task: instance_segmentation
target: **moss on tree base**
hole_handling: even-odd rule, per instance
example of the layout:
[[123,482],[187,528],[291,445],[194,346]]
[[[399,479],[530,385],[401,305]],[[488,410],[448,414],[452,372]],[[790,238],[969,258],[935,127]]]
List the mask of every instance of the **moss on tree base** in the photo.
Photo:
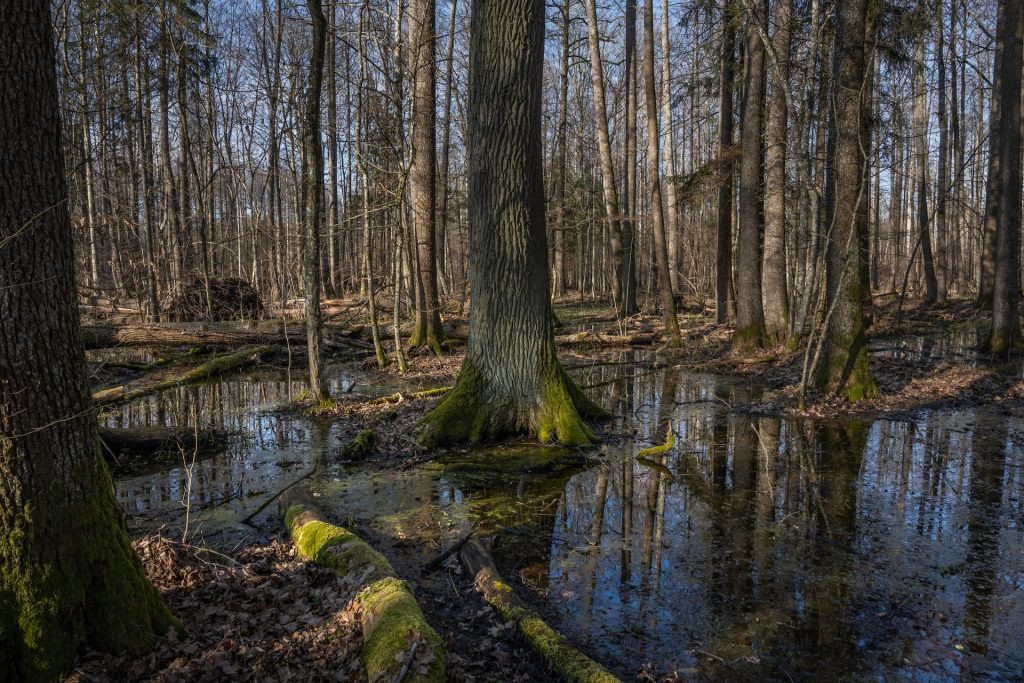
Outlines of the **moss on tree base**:
[[596,434],[584,423],[583,418],[602,419],[609,417],[608,412],[585,397],[557,360],[552,344],[548,361],[538,384],[537,395],[532,405],[516,405],[512,398],[498,399],[478,368],[467,358],[464,362],[455,386],[435,408],[420,421],[419,441],[429,447],[464,442],[476,443],[495,440],[514,433],[530,433],[546,444],[555,442],[576,446],[590,445],[597,441]]
[[755,351],[763,347],[764,343],[765,333],[764,326],[753,323],[745,327],[736,329],[733,334],[731,342],[732,349],[737,352],[743,352],[743,353]]

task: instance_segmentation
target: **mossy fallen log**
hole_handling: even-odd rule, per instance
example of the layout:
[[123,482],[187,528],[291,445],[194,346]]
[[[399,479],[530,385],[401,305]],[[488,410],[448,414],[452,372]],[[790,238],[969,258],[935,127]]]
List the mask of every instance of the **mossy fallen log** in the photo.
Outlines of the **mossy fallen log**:
[[[369,681],[397,681],[439,682],[446,680],[442,639],[426,621],[408,584],[400,579],[384,557],[352,532],[327,522],[307,489],[296,487],[280,493],[279,503],[282,516],[301,557],[327,567],[340,576],[356,576],[365,584],[358,598],[361,609],[361,627],[363,635],[363,661]],[[417,658],[410,667],[405,665],[409,655]]]
[[503,582],[488,550],[478,538],[472,537],[463,545],[460,554],[463,563],[474,578],[476,588],[506,621],[514,621],[522,638],[560,678],[568,683],[614,683],[620,680],[602,666],[588,657],[571,644],[559,633],[553,629],[538,615],[527,607],[514,592],[511,586]]
[[93,393],[93,402],[101,407],[125,402],[177,386],[203,381],[256,362],[273,350],[272,346],[264,345],[255,347],[250,347],[224,354],[217,355],[200,364],[170,375],[162,373],[160,377],[150,382],[143,381],[137,386],[130,388],[124,385],[105,389]]
[[397,403],[407,399],[412,399],[423,398],[442,395],[451,390],[453,386],[447,386],[436,388],[406,393],[398,392],[385,396],[375,398],[369,401],[372,404]]

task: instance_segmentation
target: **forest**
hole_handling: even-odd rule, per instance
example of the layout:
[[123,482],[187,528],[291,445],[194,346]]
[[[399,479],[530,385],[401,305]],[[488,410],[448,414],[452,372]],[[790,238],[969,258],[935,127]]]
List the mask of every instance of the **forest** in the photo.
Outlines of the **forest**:
[[5,0],[0,1],[0,679],[12,681],[502,681],[1023,680],[1024,671],[1024,336],[1021,325],[1024,170],[1024,2],[1016,0]]

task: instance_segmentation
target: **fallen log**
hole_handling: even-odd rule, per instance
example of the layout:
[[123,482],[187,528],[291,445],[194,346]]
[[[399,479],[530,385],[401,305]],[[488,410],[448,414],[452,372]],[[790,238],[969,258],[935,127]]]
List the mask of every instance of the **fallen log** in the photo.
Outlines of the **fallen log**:
[[130,388],[124,385],[103,389],[93,393],[93,402],[99,406],[108,406],[129,401],[167,389],[182,385],[206,380],[227,372],[256,362],[273,350],[274,346],[264,345],[218,355],[197,366],[191,367],[178,374],[168,376],[162,373],[159,379]]
[[[286,331],[284,326],[278,323],[272,327],[250,328],[242,323],[223,322],[214,324],[202,323],[192,323],[120,325],[105,323],[82,324],[82,337],[86,349],[106,348],[122,346],[172,346],[177,345],[200,346],[232,346],[275,343],[286,343],[303,347],[306,343],[305,325],[301,323],[289,324]],[[372,345],[325,328],[324,341],[326,346],[335,348],[350,347],[362,350],[372,350]]]
[[213,430],[200,430],[165,427],[151,427],[120,429],[100,427],[100,435],[104,456],[116,463],[120,463],[125,457],[137,459],[169,454],[181,453],[206,455],[222,450],[226,443],[226,434]]
[[442,387],[406,393],[399,392],[389,395],[378,397],[370,400],[369,403],[374,404],[379,404],[388,403],[393,404],[408,399],[426,398],[445,394],[454,387],[450,385]]
[[602,333],[593,331],[585,331],[577,333],[555,336],[556,345],[565,346],[626,346],[649,345],[660,342],[659,334],[654,333],[640,333],[623,335]]
[[460,551],[460,559],[473,578],[475,587],[506,621],[514,621],[521,636],[525,641],[561,679],[569,683],[615,683],[620,680],[601,665],[593,661],[567,641],[564,636],[553,629],[538,615],[527,607],[507,583],[503,582],[490,554],[478,537],[472,537],[465,542]]
[[[279,499],[280,511],[300,556],[328,568],[341,577],[358,576],[365,585],[357,598],[361,608],[361,627],[363,634],[363,661],[369,681],[397,681],[440,682],[446,680],[442,639],[426,621],[408,584],[399,578],[385,558],[352,532],[327,522],[307,488],[294,487],[281,493]],[[414,657],[416,661],[407,667],[408,660]]]

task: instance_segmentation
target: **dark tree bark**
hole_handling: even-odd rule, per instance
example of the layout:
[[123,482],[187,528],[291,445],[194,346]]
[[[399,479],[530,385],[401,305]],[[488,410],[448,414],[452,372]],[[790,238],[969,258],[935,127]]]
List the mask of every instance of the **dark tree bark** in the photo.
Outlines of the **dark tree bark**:
[[745,35],[745,64],[741,140],[737,249],[736,296],[736,330],[733,337],[733,346],[742,349],[762,347],[766,338],[761,284],[761,247],[763,219],[763,159],[762,128],[766,81],[765,76],[765,47],[758,30],[758,24],[764,25],[767,14],[767,0],[754,0],[746,22]]
[[946,304],[949,278],[948,249],[948,196],[951,191],[948,160],[949,150],[949,122],[947,112],[946,72],[945,59],[945,28],[943,22],[945,0],[938,0],[936,10],[938,39],[935,53],[937,76],[937,113],[939,134],[935,225],[936,247],[935,251],[936,281],[936,303]]
[[718,152],[721,169],[721,183],[718,193],[716,266],[716,321],[721,325],[729,320],[729,305],[732,298],[732,230],[733,172],[732,162],[734,142],[733,105],[736,39],[736,8],[733,0],[724,0],[723,27],[721,50],[721,73],[718,134],[719,138]]
[[306,322],[310,391],[315,401],[324,401],[328,396],[325,382],[321,372],[323,360],[322,341],[322,316],[320,308],[321,276],[320,232],[323,192],[324,163],[321,136],[321,105],[327,24],[321,0],[306,0],[312,23],[312,42],[302,132],[302,195],[305,227],[304,240],[304,303]]
[[826,194],[826,328],[823,343],[823,361],[818,379],[819,386],[843,396],[852,402],[877,396],[878,392],[868,365],[863,310],[864,294],[864,252],[860,246],[868,230],[867,194],[870,101],[868,44],[874,30],[872,0],[846,0],[837,6],[833,63],[832,103],[829,107]]
[[937,301],[937,284],[930,232],[928,204],[928,114],[924,57],[924,38],[922,34],[915,49],[914,74],[914,132],[916,156],[917,213],[916,218],[925,278],[925,303],[931,304]]
[[565,0],[562,7],[561,56],[561,66],[559,88],[558,126],[556,139],[555,182],[555,220],[552,295],[557,298],[564,293],[566,286],[564,260],[564,250],[566,227],[566,195],[568,106],[570,43],[570,22],[571,0]]
[[604,411],[584,397],[560,365],[554,345],[549,290],[541,144],[541,78],[543,61],[544,5],[542,0],[474,0],[471,12],[467,141],[469,190],[471,310],[467,352],[455,387],[422,422],[421,440],[427,444],[485,440],[516,432],[529,432],[544,440],[583,445],[596,438],[580,417],[604,415]]
[[766,129],[764,265],[763,280],[764,312],[767,341],[774,345],[786,344],[789,333],[790,318],[786,268],[786,171],[789,116],[786,92],[790,71],[789,58],[793,12],[792,0],[776,0],[774,19],[775,32],[772,37],[774,69],[772,73],[772,86],[768,107]]
[[622,301],[618,308],[620,317],[630,316],[637,311],[636,243],[637,189],[637,74],[636,39],[637,1],[633,0],[626,0],[625,10],[624,53],[625,62],[623,75],[624,101],[624,128],[625,136],[623,152],[623,191],[621,197],[624,218],[621,223],[623,251],[618,273],[622,295]]
[[650,192],[652,223],[657,271],[658,290],[668,347],[678,347],[682,344],[671,282],[662,193],[661,189],[660,138],[658,120],[658,101],[655,85],[653,11],[653,0],[644,0],[643,13],[643,25],[645,50],[643,67],[647,133],[648,181]]
[[1003,353],[1023,345],[1018,313],[1020,298],[1021,203],[1022,197],[1021,73],[1024,60],[1024,4],[1016,0],[1004,0],[1000,4],[997,25],[997,57],[994,69],[993,110],[999,115],[991,117],[990,154],[995,160],[996,176],[989,179],[987,202],[995,219],[996,257],[993,288],[993,326],[990,349],[995,353]]
[[5,680],[55,680],[66,670],[81,647],[92,647],[114,652],[137,652],[151,646],[175,621],[146,579],[131,545],[100,450],[97,423],[92,413],[78,320],[71,233],[58,107],[54,51],[47,2],[11,0],[0,4],[0,186],[0,644],[0,676]]
[[415,264],[419,290],[414,330],[410,343],[411,347],[429,347],[438,355],[442,355],[443,329],[441,323],[437,283],[436,226],[436,111],[435,18],[436,0],[413,0],[410,8],[409,31],[413,73],[411,89],[411,158],[410,162],[411,198],[416,250]]

